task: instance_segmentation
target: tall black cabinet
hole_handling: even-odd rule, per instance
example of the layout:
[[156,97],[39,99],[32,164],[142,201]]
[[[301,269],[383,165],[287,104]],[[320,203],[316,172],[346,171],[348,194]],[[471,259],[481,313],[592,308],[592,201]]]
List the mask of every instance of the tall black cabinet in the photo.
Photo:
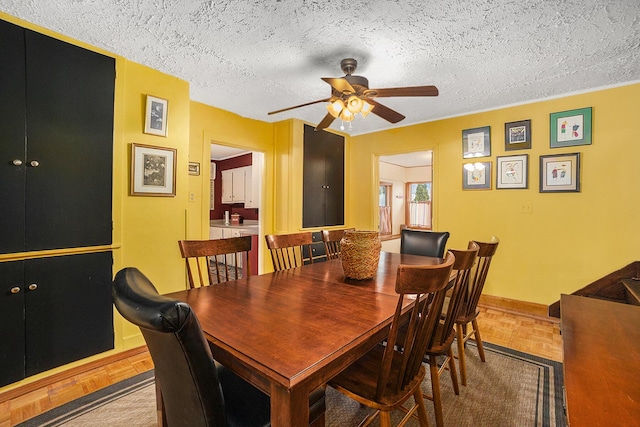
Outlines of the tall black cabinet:
[[3,261],[0,256],[0,305],[2,316],[0,327],[0,386],[65,363],[113,348],[113,319],[110,292],[112,258],[111,251],[39,258],[35,251],[111,245],[112,239],[112,191],[115,60],[110,58],[0,20],[0,160],[0,254],[18,254]]
[[304,125],[303,196],[303,228],[314,227],[344,225],[344,137],[325,131],[315,131],[312,126]]
[[115,63],[113,59],[8,23],[0,20],[0,76],[0,118],[0,160],[0,253],[6,253],[111,244],[111,207]]

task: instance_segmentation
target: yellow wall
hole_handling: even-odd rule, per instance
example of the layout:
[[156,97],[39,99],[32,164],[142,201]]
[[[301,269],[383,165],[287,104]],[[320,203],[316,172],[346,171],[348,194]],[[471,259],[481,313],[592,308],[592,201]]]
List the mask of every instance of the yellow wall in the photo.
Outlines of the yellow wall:
[[[352,138],[351,161],[348,168],[350,191],[361,196],[356,200],[350,199],[350,222],[358,228],[376,228],[377,219],[374,209],[377,193],[377,156],[428,149],[434,149],[434,229],[451,231],[449,247],[464,247],[469,239],[486,239],[495,234],[501,242],[484,291],[490,295],[551,305],[563,293],[570,293],[614,270],[638,259],[640,254],[639,224],[637,220],[640,216],[640,180],[636,171],[640,150],[636,136],[640,131],[638,100],[640,96],[640,83],[620,87],[411,126]],[[493,161],[492,191],[462,191],[462,130],[491,125],[491,157],[483,159]],[[539,155],[581,152],[581,193],[539,193]],[[589,106],[593,108],[593,145],[549,149],[549,114]],[[495,190],[495,158],[500,155],[529,154],[529,188],[524,190]],[[504,123],[531,118],[532,128],[532,149],[506,152],[504,148]],[[532,203],[532,213],[520,213],[522,203]]]

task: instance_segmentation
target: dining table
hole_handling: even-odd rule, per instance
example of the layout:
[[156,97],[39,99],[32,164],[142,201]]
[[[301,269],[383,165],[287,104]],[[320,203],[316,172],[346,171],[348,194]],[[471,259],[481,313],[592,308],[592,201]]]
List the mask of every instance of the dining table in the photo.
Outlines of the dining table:
[[[214,359],[270,396],[271,408],[271,425],[279,427],[297,427],[309,425],[309,393],[321,386],[387,337],[398,299],[394,288],[399,264],[414,265],[436,265],[442,263],[443,259],[395,253],[381,252],[377,270],[374,277],[368,280],[356,280],[345,277],[340,259],[328,260],[286,270],[238,279],[234,281],[171,293],[167,296],[189,303],[196,315],[211,348]],[[415,301],[405,297],[403,307],[407,312]]]

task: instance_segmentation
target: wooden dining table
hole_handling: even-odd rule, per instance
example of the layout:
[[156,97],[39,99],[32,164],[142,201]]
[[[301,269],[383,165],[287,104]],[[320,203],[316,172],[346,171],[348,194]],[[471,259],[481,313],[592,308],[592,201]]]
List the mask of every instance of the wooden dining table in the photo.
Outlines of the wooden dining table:
[[[215,359],[270,396],[271,402],[271,425],[279,427],[298,427],[308,425],[310,392],[322,385],[364,354],[387,336],[398,300],[394,289],[398,265],[434,265],[442,263],[443,259],[382,252],[375,277],[369,280],[354,280],[345,278],[340,259],[316,263],[292,269],[245,278],[230,282],[172,293],[168,296],[188,303],[196,313]],[[408,311],[414,301],[406,298],[404,308]]]

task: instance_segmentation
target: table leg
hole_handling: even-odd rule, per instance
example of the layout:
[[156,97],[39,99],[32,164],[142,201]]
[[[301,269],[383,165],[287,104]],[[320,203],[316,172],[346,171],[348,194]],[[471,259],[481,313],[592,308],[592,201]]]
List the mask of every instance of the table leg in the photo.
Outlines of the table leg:
[[156,401],[157,419],[158,427],[164,427],[168,425],[166,418],[166,414],[164,408],[161,389],[159,381],[156,376],[155,380],[156,396]]
[[270,396],[271,400],[271,426],[296,427],[308,426],[309,422],[309,391],[307,387],[299,386],[289,390],[272,383]]

